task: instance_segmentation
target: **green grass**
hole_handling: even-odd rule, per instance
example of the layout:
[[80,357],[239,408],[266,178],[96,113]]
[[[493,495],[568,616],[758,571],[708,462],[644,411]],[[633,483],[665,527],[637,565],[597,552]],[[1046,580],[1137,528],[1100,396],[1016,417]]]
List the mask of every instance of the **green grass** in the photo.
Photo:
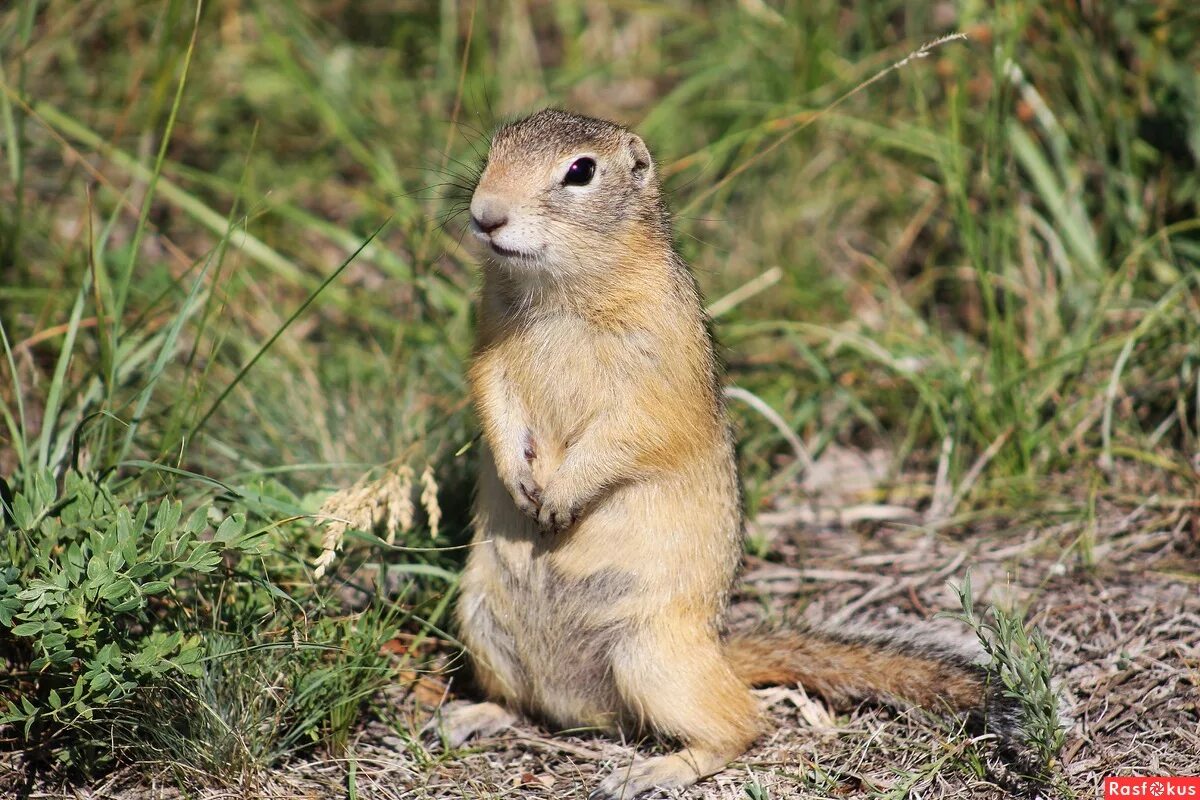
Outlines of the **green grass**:
[[[436,548],[464,541],[476,448],[462,372],[471,344],[472,257],[461,245],[461,202],[490,130],[501,120],[553,103],[633,123],[660,158],[683,252],[712,302],[779,268],[778,283],[729,305],[715,322],[731,381],[766,401],[817,457],[831,444],[885,447],[892,455],[893,495],[921,507],[931,528],[966,531],[983,520],[1090,525],[1098,506],[1194,497],[1200,412],[1200,107],[1193,46],[1200,24],[1187,4],[1063,6],[1007,0],[993,6],[913,0],[617,5],[563,2],[334,6],[294,0],[135,3],[130,0],[15,0],[0,12],[0,410],[0,471],[6,492],[0,580],[0,705],[8,704],[0,747],[27,750],[40,765],[82,769],[115,740],[114,761],[168,764],[183,786],[221,779],[251,785],[267,770],[305,750],[337,751],[376,703],[375,692],[428,657],[419,642],[401,662],[377,654],[394,637],[441,635],[460,553]],[[331,578],[312,575],[323,532],[312,518],[328,494],[385,465],[433,466],[445,535],[434,542],[422,513],[390,548],[367,532],[352,534]],[[748,405],[732,403],[750,511],[791,494],[801,466],[775,425]],[[382,570],[398,576],[372,604],[343,587]],[[852,91],[931,40],[955,30],[967,33]],[[186,709],[135,728],[135,710]]]

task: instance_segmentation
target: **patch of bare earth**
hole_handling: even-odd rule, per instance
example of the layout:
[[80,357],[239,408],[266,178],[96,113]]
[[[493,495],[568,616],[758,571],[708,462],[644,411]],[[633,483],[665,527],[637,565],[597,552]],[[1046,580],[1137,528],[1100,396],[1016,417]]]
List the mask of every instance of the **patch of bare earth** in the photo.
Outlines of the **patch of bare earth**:
[[[947,582],[959,582],[970,568],[977,606],[1025,607],[1049,639],[1069,730],[1061,764],[1060,789],[1041,793],[1101,797],[1100,779],[1108,775],[1186,775],[1200,772],[1200,568],[1189,528],[1193,508],[1159,515],[1162,526],[1119,513],[1091,528],[1089,552],[1079,548],[1079,525],[977,530],[961,537],[901,520],[878,522],[879,517],[904,516],[885,507],[849,509],[840,521],[800,506],[759,516],[750,533],[765,540],[769,560],[749,556],[730,620],[734,629],[764,621],[862,622],[888,627],[925,625],[938,635],[972,639],[964,625],[938,614],[957,610],[957,597]],[[795,688],[781,687],[758,692],[770,723],[767,732],[739,762],[687,791],[661,793],[658,797],[745,798],[757,785],[770,798],[848,797],[997,798],[1028,792],[1030,786],[1010,776],[987,739],[973,739],[953,721],[934,714],[871,707],[834,711]],[[395,731],[422,726],[439,694],[437,682],[421,681],[417,692],[398,687],[390,707],[399,713],[400,724],[371,723],[352,743],[347,757],[293,764],[254,786],[212,793],[211,797],[347,797],[351,784],[362,798],[584,798],[605,774],[662,749],[654,744],[620,742],[584,732],[554,734],[528,723],[453,754],[439,753]],[[65,793],[77,797],[178,797],[165,769],[160,785],[148,786],[143,773],[119,772],[101,786]],[[50,792],[33,792],[30,797],[63,796]]]

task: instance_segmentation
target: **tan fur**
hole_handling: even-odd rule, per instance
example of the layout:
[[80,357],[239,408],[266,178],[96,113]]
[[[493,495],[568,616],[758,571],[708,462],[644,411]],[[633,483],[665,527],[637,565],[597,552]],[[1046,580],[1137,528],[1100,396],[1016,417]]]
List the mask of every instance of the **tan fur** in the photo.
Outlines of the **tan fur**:
[[[670,227],[646,146],[634,134],[613,124],[548,110],[502,129],[495,138],[473,199],[474,233],[486,246],[476,352],[469,376],[485,442],[474,518],[475,536],[461,584],[458,627],[489,703],[449,717],[452,741],[505,723],[510,709],[537,716],[553,725],[661,735],[682,743],[682,751],[615,772],[598,790],[599,795],[629,797],[655,786],[684,786],[723,767],[747,748],[759,732],[759,715],[749,686],[766,681],[799,679],[834,699],[880,694],[934,704],[948,688],[953,707],[978,705],[982,687],[955,665],[932,668],[915,653],[882,654],[876,645],[790,635],[722,640],[722,619],[741,555],[741,519],[734,454],[718,390],[715,360],[694,281],[673,249]],[[564,185],[563,173],[581,154],[597,161],[596,178],[586,187]]]

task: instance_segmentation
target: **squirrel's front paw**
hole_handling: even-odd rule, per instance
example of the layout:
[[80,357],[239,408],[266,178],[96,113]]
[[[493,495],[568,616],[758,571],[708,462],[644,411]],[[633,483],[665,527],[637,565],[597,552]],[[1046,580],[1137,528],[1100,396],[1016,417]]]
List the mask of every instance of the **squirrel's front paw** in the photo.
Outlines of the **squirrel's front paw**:
[[542,506],[542,489],[531,476],[517,478],[515,487],[511,491],[514,501],[520,511],[531,517],[538,519]]
[[573,502],[555,492],[552,485],[547,490],[542,497],[537,517],[538,522],[543,532],[555,534],[563,532],[573,526],[578,519],[581,511],[581,505]]
[[503,469],[504,464],[498,463],[502,480],[519,511],[534,519],[538,519],[542,504],[542,485],[534,476],[533,465],[537,456],[533,435],[527,432],[524,437],[519,457],[512,458],[507,463],[508,469]]
[[506,475],[502,473],[501,480],[511,496],[516,507],[524,514],[537,520],[542,505],[543,491],[541,486],[533,476],[531,471],[527,465],[521,464]]

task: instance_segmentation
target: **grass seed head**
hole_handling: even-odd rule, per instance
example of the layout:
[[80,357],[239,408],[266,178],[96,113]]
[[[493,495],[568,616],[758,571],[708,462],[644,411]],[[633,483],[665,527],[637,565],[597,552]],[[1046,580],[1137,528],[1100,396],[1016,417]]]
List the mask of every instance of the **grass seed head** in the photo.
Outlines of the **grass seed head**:
[[[374,481],[365,476],[350,487],[334,493],[321,505],[318,514],[326,527],[322,540],[322,552],[314,562],[314,575],[319,578],[325,573],[343,544],[345,534],[350,528],[371,532],[382,526],[387,544],[394,544],[397,535],[413,530],[416,508],[413,499],[415,476],[413,469],[406,464],[401,464]],[[429,520],[431,535],[436,538],[441,515],[437,500],[437,483],[431,466],[427,464],[421,478],[422,490],[421,501]]]
[[422,486],[421,502],[426,512],[431,538],[436,539],[438,535],[440,522],[442,514],[438,501],[438,485],[432,467],[427,464],[421,478]]

